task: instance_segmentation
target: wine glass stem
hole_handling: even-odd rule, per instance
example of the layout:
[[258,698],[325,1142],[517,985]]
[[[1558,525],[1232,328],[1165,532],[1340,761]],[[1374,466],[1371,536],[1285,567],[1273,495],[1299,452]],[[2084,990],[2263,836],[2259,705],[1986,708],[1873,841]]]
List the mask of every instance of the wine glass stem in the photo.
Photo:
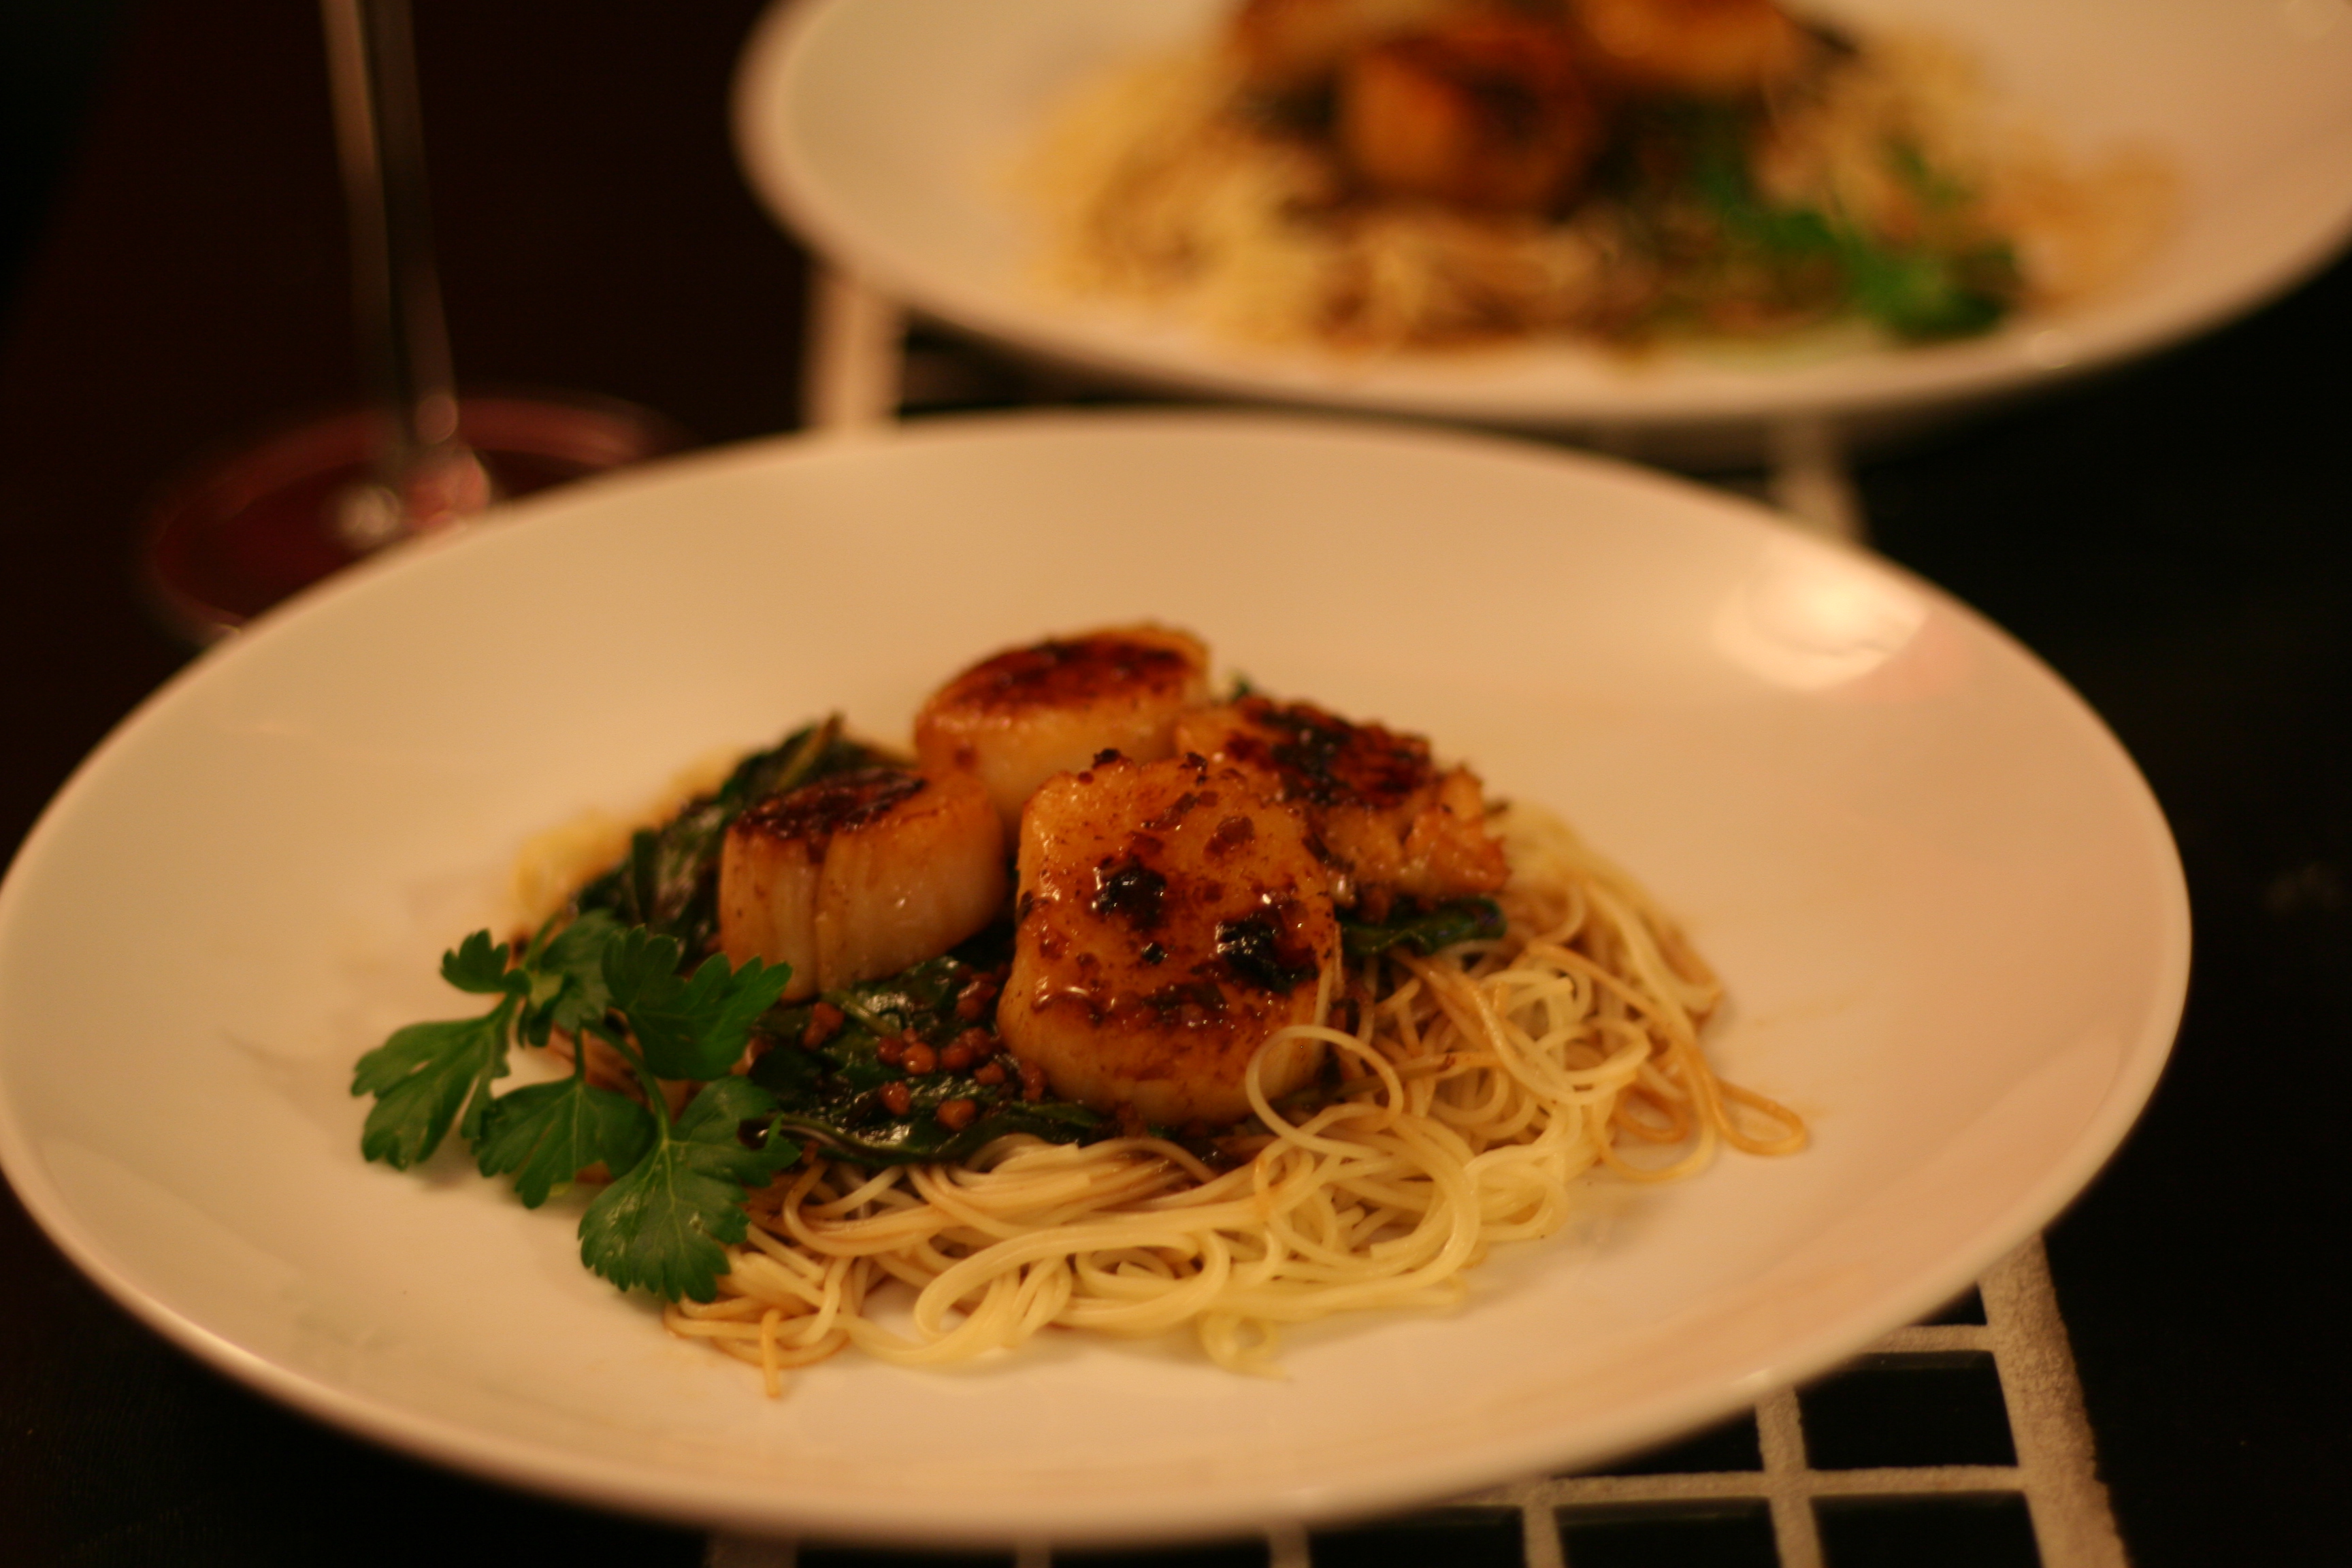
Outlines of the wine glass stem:
[[321,0],[339,151],[348,208],[359,336],[385,428],[373,494],[352,497],[343,507],[342,527],[356,547],[366,548],[476,509],[489,500],[488,474],[458,438],[458,406],[432,244],[409,0]]

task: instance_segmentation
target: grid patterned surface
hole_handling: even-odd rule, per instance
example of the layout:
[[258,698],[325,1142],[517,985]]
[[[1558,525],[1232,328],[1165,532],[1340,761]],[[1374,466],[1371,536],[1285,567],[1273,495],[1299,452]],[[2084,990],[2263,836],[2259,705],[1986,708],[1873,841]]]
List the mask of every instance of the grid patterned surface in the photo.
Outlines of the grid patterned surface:
[[2094,1467],[2090,1437],[2038,1238],[1997,1263],[1974,1291],[1927,1321],[1895,1331],[1842,1367],[1808,1385],[1770,1394],[1753,1412],[1667,1447],[1603,1469],[1516,1481],[1407,1516],[1344,1528],[1276,1531],[1263,1539],[1145,1551],[926,1554],[716,1537],[706,1552],[706,1568],[2120,1568],[2126,1558]]
[[[1927,1321],[1895,1331],[1815,1383],[1771,1394],[1747,1415],[1604,1470],[1524,1479],[1407,1516],[1342,1528],[1276,1531],[1261,1539],[1148,1551],[919,1553],[715,1537],[706,1550],[706,1568],[2124,1568],[2126,1558],[2095,1463],[2091,1436],[2039,1237],[1994,1265],[1973,1291]],[[803,403],[812,428],[850,433],[921,408],[1059,401],[1084,389],[910,331],[891,302],[847,279],[828,274],[817,280]],[[1771,468],[1755,488],[1809,528],[1855,541],[1865,531],[1842,458],[1818,430],[1793,426],[1776,440]]]

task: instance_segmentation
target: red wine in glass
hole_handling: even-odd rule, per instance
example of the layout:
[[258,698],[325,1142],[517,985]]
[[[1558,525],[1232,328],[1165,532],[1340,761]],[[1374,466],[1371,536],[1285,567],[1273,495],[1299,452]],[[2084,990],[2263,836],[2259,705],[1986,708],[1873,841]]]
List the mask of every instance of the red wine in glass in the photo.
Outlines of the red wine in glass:
[[571,395],[460,398],[456,392],[431,245],[408,0],[321,0],[338,145],[349,214],[359,331],[375,397],[370,405],[297,426],[195,470],[167,492],[147,521],[145,574],[158,606],[177,630],[203,642],[225,637],[282,599],[392,542],[445,527],[494,502],[676,449],[685,439],[666,419],[618,401]]

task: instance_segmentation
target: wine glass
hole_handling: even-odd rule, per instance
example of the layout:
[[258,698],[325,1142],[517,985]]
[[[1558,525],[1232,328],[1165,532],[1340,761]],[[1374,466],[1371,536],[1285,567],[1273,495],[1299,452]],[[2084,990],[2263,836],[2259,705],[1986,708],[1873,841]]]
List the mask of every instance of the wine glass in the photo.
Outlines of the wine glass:
[[660,416],[618,401],[587,396],[457,396],[432,249],[409,0],[320,0],[337,142],[348,211],[359,335],[373,400],[366,406],[304,423],[194,471],[171,489],[147,520],[145,575],[158,606],[177,629],[200,641],[216,641],[288,595],[394,542],[446,527],[494,502],[681,447],[684,435]]

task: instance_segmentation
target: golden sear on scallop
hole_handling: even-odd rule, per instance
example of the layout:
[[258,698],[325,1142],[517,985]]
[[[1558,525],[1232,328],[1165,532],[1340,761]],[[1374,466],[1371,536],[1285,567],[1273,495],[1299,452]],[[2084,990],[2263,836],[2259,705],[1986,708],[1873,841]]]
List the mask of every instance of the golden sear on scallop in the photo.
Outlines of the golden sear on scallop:
[[1732,100],[1764,92],[1794,79],[1814,63],[1827,46],[1773,0],[1571,0],[1565,8],[1596,77],[1628,94]]
[[[1152,1123],[1226,1125],[1249,1112],[1243,1078],[1252,1058],[1284,1026],[1313,1022],[1320,984],[1339,964],[1339,936],[1326,875],[1296,814],[1263,796],[1263,780],[1239,768],[1192,757],[1141,763],[1115,758],[1047,782],[1029,802],[1021,830],[1014,956],[996,1020],[1010,1050],[1043,1069],[1055,1094],[1108,1110],[1127,1106]],[[1260,1068],[1264,1092],[1276,1098],[1309,1082],[1323,1057],[1318,1042],[1292,1038],[1269,1048]]]
[[1254,698],[1187,714],[1177,727],[1176,744],[1184,751],[1235,763],[1268,777],[1275,796],[1300,814],[1329,868],[1337,901],[1374,921],[1386,920],[1398,899],[1432,902],[1498,891],[1509,876],[1502,847],[1487,832],[1482,785],[1467,768],[1438,769],[1424,739],[1372,724],[1356,724],[1306,703]]
[[954,773],[931,777],[898,769],[868,768],[825,778],[751,806],[730,826],[722,849],[719,885],[720,945],[732,963],[752,957],[793,966],[786,999],[891,973],[947,950],[980,931],[1003,911],[1008,891],[1002,826],[985,791],[973,777]]
[[1023,805],[1047,777],[1082,768],[1107,749],[1145,762],[1172,755],[1171,732],[1178,715],[1208,698],[1208,655],[1203,644],[1181,631],[1141,625],[1054,639],[997,654],[957,676],[927,701],[915,721],[916,752],[928,771],[968,771],[982,782],[1010,833],[1017,827]]
[[1554,208],[1577,191],[1601,151],[1606,133],[1602,110],[1579,68],[1568,33],[1516,13],[1475,11],[1429,28],[1384,38],[1353,53],[1339,69],[1333,133],[1343,161],[1360,184],[1381,196],[1428,199],[1470,208],[1540,213]]
[[1226,45],[1246,85],[1256,90],[1277,93],[1309,90],[1325,84],[1354,52],[1386,37],[1438,21],[1462,9],[1462,0],[1242,0],[1227,26]]

